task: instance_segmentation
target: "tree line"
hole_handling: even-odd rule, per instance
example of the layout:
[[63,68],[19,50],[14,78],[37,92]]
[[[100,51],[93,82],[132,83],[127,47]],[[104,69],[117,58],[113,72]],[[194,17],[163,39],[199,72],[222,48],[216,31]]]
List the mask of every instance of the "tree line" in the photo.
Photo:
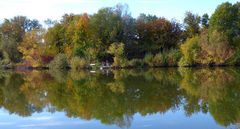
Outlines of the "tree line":
[[63,15],[61,20],[57,21],[53,21],[49,19],[44,22],[49,27],[45,28],[36,20],[32,20],[22,16],[17,16],[11,19],[5,19],[0,26],[0,64],[10,66],[38,67],[63,68],[70,67],[74,69],[87,68],[91,62],[99,65],[103,62],[110,62],[113,67],[143,67],[176,66],[215,65],[239,65],[240,61],[240,2],[233,4],[226,2],[218,6],[211,17],[207,14],[200,16],[191,12],[186,12],[184,22],[180,23],[175,20],[169,20],[163,17],[159,17],[152,15],[141,14],[136,18],[132,17],[127,5],[118,4],[114,7],[109,7],[101,8],[97,13],[90,15],[86,13],[80,14],[67,14]]

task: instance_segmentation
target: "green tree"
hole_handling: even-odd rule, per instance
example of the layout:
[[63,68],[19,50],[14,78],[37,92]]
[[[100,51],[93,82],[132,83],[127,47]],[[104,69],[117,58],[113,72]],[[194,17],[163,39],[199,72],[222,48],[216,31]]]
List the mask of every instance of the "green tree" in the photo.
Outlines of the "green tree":
[[137,29],[136,20],[137,19],[133,18],[130,14],[126,14],[128,15],[122,16],[123,26],[123,37],[122,42],[126,43],[125,44],[125,48],[127,53],[126,54],[127,58],[131,59],[134,58],[138,57],[138,51],[139,51],[138,47],[138,43],[137,39],[138,40],[136,36],[138,35],[137,33]]
[[199,26],[201,18],[196,14],[191,13],[193,12],[186,12],[185,15],[184,21],[186,33],[187,37],[191,37],[190,38],[198,34],[199,34],[200,30],[200,26]]
[[204,13],[201,19],[201,24],[204,29],[207,29],[209,26],[209,16],[206,12],[205,15]]
[[12,38],[7,38],[3,37],[2,39],[1,37],[1,50],[3,54],[3,60],[0,62],[3,64],[8,64],[13,62],[14,63],[19,62],[21,59],[21,53],[17,50],[18,44],[15,39],[11,37]]
[[211,17],[210,22],[210,30],[213,31],[223,32],[227,37],[230,44],[234,44],[233,43],[234,38],[239,36],[240,34],[240,27],[239,22],[240,18],[239,9],[240,5],[239,3],[232,5],[231,3],[227,2],[225,2],[217,7],[217,8]]
[[155,15],[151,15],[149,14],[147,15],[143,13],[141,13],[137,19],[137,22],[141,22],[146,23],[152,22],[158,19],[159,18]]
[[55,49],[57,50],[54,50],[58,52],[54,54],[61,53],[65,52],[64,51],[65,37],[65,33],[64,35],[65,30],[62,24],[58,23],[53,26],[54,27],[49,28],[45,38],[47,44],[50,46],[49,49]]
[[51,61],[49,65],[50,68],[53,69],[59,69],[57,70],[62,69],[66,69],[68,67],[68,63],[67,56],[64,54],[61,53],[57,55],[53,58],[55,59]]
[[91,17],[90,23],[92,27],[95,32],[96,39],[99,39],[100,43],[101,43],[100,48],[100,56],[99,54],[100,59],[105,59],[109,57],[106,52],[111,43],[115,42],[119,42],[122,40],[123,30],[123,26],[122,17],[121,19],[122,14],[117,7],[113,8],[105,8],[101,9],[95,14]]

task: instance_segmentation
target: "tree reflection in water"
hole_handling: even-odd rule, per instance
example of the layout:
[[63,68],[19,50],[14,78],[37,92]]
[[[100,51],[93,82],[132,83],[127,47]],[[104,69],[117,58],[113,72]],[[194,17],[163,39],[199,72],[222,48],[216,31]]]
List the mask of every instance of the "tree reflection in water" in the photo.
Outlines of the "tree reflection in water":
[[132,70],[123,70],[113,71],[107,74],[99,72],[93,73],[86,71],[21,71],[13,72],[1,71],[0,76],[0,105],[10,113],[16,114],[20,116],[31,116],[32,113],[41,112],[46,109],[50,112],[60,111],[65,112],[68,117],[77,117],[88,120],[95,119],[99,120],[105,124],[114,124],[120,127],[130,127],[134,114],[139,113],[143,116],[156,113],[164,113],[170,110],[177,110],[183,106],[187,117],[198,112],[208,113],[209,112],[218,123],[225,126],[239,122],[240,118],[240,70],[233,68],[196,69],[183,68],[179,69],[175,68],[168,69]]

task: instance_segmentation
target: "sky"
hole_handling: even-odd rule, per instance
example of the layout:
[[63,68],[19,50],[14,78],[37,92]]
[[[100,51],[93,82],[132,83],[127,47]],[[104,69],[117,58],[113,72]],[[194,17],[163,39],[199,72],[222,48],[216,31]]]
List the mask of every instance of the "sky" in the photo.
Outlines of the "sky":
[[[194,13],[201,15],[205,13],[212,14],[218,5],[222,3],[227,1],[227,0],[0,0],[0,23],[6,18],[11,18],[19,15],[26,16],[31,19],[37,19],[41,22],[49,18],[53,20],[57,20],[61,19],[61,16],[66,13],[70,13],[79,14],[87,12],[87,13],[92,14],[96,13],[100,8],[105,7],[112,7],[119,3],[128,4],[130,12],[131,12],[132,16],[136,18],[140,13],[150,14],[155,15],[159,17],[164,17],[168,19],[175,19],[181,22],[183,21],[185,11],[191,11]],[[239,0],[228,0],[231,3],[235,3]]]

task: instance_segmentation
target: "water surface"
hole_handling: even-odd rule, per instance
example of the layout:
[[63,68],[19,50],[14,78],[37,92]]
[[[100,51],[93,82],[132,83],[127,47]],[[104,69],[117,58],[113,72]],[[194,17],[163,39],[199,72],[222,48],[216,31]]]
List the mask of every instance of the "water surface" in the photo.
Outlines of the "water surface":
[[240,72],[239,68],[214,68],[210,69],[196,68],[192,69],[186,68],[164,68],[160,69],[136,70],[100,71],[93,72],[87,71],[0,71],[0,128],[9,129],[80,129],[119,129],[123,128],[136,129],[197,129],[217,129],[226,128],[237,129],[240,118]]

